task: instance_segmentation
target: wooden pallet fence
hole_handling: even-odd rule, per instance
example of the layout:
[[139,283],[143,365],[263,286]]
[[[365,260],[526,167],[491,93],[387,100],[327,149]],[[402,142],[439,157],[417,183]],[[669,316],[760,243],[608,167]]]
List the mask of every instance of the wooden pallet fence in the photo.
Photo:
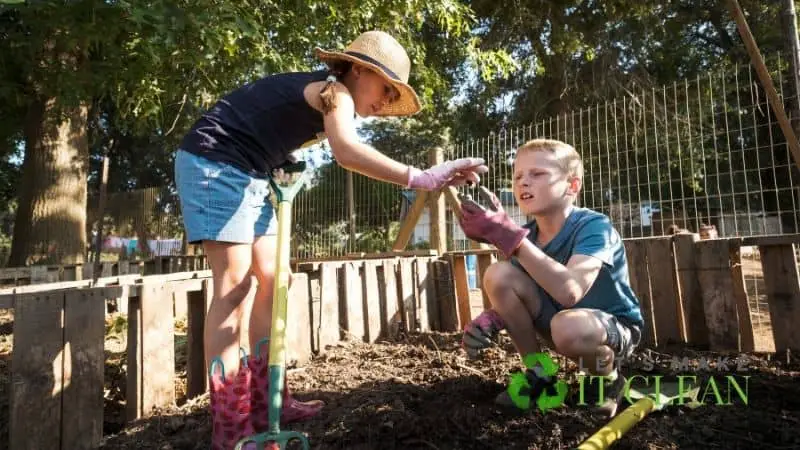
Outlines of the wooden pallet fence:
[[[185,317],[187,322],[187,397],[191,399],[207,391],[208,382],[203,344],[203,328],[214,291],[210,271],[202,271],[143,276],[134,274],[47,284],[21,286],[0,290],[0,306],[14,309],[14,348],[12,358],[12,378],[10,423],[11,449],[46,448],[93,448],[102,437],[104,353],[106,302],[114,298],[128,315],[126,401],[126,420],[137,420],[175,402],[175,319]],[[439,274],[448,274],[446,262],[435,256],[412,256],[349,261],[320,262],[304,266],[305,271],[295,273],[289,295],[287,339],[287,364],[300,366],[330,345],[335,345],[345,336],[356,336],[366,342],[397,338],[404,330],[436,330],[440,327]],[[38,433],[43,427],[54,432]]]
[[23,294],[19,297],[15,310],[10,409],[10,446],[11,450],[36,448],[65,449],[93,449],[102,437],[103,414],[104,341],[105,321],[104,299],[113,294],[113,288],[87,288],[63,291]]

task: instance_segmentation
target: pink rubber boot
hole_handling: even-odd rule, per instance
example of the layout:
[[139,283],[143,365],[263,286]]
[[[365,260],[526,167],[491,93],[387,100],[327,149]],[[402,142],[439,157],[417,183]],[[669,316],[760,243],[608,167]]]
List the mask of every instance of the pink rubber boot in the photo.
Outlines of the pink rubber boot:
[[[260,346],[268,342],[268,338],[264,338],[258,343],[254,352],[248,360],[248,364],[252,372],[251,396],[252,400],[252,422],[256,432],[262,432],[268,429],[269,423],[269,410],[268,406],[269,388],[269,370],[268,357],[258,357]],[[325,404],[322,400],[313,400],[305,402],[297,400],[291,395],[288,383],[284,379],[284,387],[281,414],[281,425],[306,420],[317,415]]]
[[[240,365],[239,371],[235,374],[226,376],[221,359],[216,358],[211,362],[210,373],[210,409],[213,427],[211,449],[216,450],[232,450],[240,439],[256,434],[251,421],[251,394],[249,388],[253,374],[245,364]],[[249,444],[244,447],[248,450],[255,450],[255,445]],[[216,371],[215,366],[219,366],[220,370]]]

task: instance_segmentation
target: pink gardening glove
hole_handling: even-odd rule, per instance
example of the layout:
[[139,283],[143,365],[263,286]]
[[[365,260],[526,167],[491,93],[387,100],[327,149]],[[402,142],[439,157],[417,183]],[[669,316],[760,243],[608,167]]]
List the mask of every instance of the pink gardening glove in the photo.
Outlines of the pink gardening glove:
[[476,358],[481,350],[490,346],[498,333],[506,327],[505,322],[495,310],[487,309],[476,318],[466,325],[462,337],[462,346],[465,350],[470,358]]
[[489,209],[484,210],[469,203],[465,202],[461,204],[462,210],[462,216],[459,220],[462,229],[467,237],[476,241],[493,244],[508,258],[513,254],[528,234],[529,230],[520,226],[512,220],[504,210],[499,200],[492,192],[491,199],[497,211]]
[[484,163],[483,158],[463,158],[444,162],[432,167],[424,171],[414,167],[409,168],[408,188],[429,191],[437,190],[446,186],[458,186],[463,185],[468,182],[479,183],[480,179],[477,173],[484,173],[488,172],[488,168]]

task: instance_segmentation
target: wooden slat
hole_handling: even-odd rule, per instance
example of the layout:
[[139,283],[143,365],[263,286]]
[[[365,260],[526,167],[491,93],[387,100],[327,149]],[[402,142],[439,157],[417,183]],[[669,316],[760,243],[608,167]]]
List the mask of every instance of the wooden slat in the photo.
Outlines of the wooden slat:
[[445,259],[441,259],[435,262],[436,272],[436,277],[439,282],[437,289],[437,298],[439,305],[440,326],[438,330],[446,332],[459,331],[459,315],[456,291],[452,266],[452,257]]
[[16,307],[14,315],[12,365],[10,405],[10,450],[35,449],[59,449],[61,441],[62,398],[63,388],[63,326],[62,317],[64,302],[64,292],[24,296]]
[[733,289],[737,311],[740,342],[740,351],[749,352],[755,351],[755,336],[752,321],[752,317],[748,300],[743,271],[741,252],[741,247],[737,240],[729,240],[730,245],[729,250],[731,269],[731,276],[733,284]]
[[[109,286],[116,285],[140,285],[146,283],[162,283],[174,281],[197,279],[211,278],[212,275],[210,270],[178,273],[171,274],[142,276],[138,274],[133,274],[121,276],[104,278],[100,278],[94,283],[90,277],[83,280],[22,286],[0,289],[0,304],[6,302],[15,294],[46,292],[65,289]],[[85,267],[91,267],[90,264]]]
[[63,395],[64,413],[62,419],[62,450],[97,448],[103,434],[104,382],[104,340],[105,324],[104,291],[100,289],[86,289],[67,292],[65,297],[64,318],[64,340],[65,344],[64,381],[65,389]]
[[767,246],[781,245],[794,244],[800,244],[800,234],[788,234],[784,235],[776,235],[754,236],[750,236],[741,238],[741,245],[744,246],[760,246],[758,247]]
[[204,329],[207,312],[213,297],[213,280],[203,280],[203,290],[187,292],[187,398],[192,399],[205,393],[208,387],[208,380],[204,349]]
[[130,296],[128,300],[127,320],[128,318],[127,351],[126,400],[126,417],[127,421],[131,421],[135,420],[141,416],[142,352],[142,343],[141,326],[142,322],[141,309],[141,297],[137,296]]
[[800,352],[800,278],[796,263],[793,245],[788,245],[759,247],[761,258],[773,333],[776,351],[781,352],[788,349]]
[[441,318],[439,305],[441,297],[439,290],[440,283],[437,277],[436,263],[438,258],[432,258],[428,258],[427,267],[428,268],[429,284],[428,305],[430,329],[434,331],[441,331]]
[[481,289],[484,309],[491,309],[491,303],[488,294],[484,288],[483,290],[483,281],[486,270],[494,263],[497,261],[494,253],[485,253],[477,256],[478,272],[478,288]]
[[416,197],[410,208],[408,213],[401,224],[397,237],[392,247],[393,250],[403,250],[407,245],[419,219],[426,206],[426,204],[428,197],[428,192],[419,190],[415,191]]
[[649,239],[645,241],[648,263],[651,270],[658,269],[658,276],[651,277],[651,301],[657,337],[659,346],[684,342],[679,318],[683,315],[682,307],[679,302],[679,291],[676,284],[676,264],[672,248],[672,241],[670,237]]
[[400,307],[404,330],[410,332],[416,330],[417,324],[416,320],[415,291],[412,264],[412,260],[406,258],[400,260],[399,269],[400,291]]
[[350,337],[359,340],[364,340],[365,335],[364,322],[363,297],[362,290],[361,262],[348,262],[343,265],[344,271],[344,303],[342,304],[344,312],[342,326]]
[[683,314],[681,320],[683,324],[685,339],[689,344],[704,347],[708,345],[708,329],[706,325],[702,296],[698,281],[695,258],[695,246],[699,239],[698,233],[674,235],[673,239],[678,279],[678,285]]
[[640,302],[640,308],[644,323],[642,342],[642,346],[655,346],[658,342],[651,300],[652,295],[645,240],[626,240],[624,243],[629,271],[630,282],[632,289]]
[[463,329],[472,319],[472,312],[470,302],[468,279],[466,263],[466,257],[462,256],[452,255],[451,264],[453,268],[453,276],[455,287],[459,329]]
[[287,349],[287,364],[305,365],[311,357],[311,324],[309,291],[307,274],[301,273],[294,273],[292,283],[288,295],[289,300],[286,320],[289,325],[286,329]]
[[414,262],[412,267],[415,275],[415,283],[417,292],[416,314],[419,331],[425,332],[430,331],[430,308],[429,303],[433,297],[431,290],[432,281],[429,276],[428,267],[428,259],[418,258]]
[[[171,294],[164,283],[143,285],[139,303],[140,313],[139,329],[134,331],[133,336],[134,341],[128,340],[129,356],[129,369],[134,366],[138,369],[135,373],[128,373],[128,419],[132,420],[150,415],[154,407],[166,406],[175,402],[174,379],[174,325],[170,300]],[[130,360],[136,357],[136,361]]]
[[338,263],[323,263],[320,269],[321,273],[321,286],[320,319],[318,335],[318,348],[320,352],[325,352],[326,346],[336,344],[340,339],[339,316],[339,292],[337,272]]
[[311,340],[312,352],[317,353],[321,350],[318,348],[319,342],[319,337],[318,337],[320,325],[321,301],[321,270],[306,271],[309,281],[309,298],[311,309],[310,315],[311,323]]
[[382,310],[381,319],[382,335],[390,339],[396,338],[401,330],[403,321],[400,311],[399,298],[398,294],[399,290],[399,286],[397,282],[399,269],[395,260],[384,260],[382,264],[383,269],[379,274],[378,280],[381,294],[381,300]]
[[381,262],[375,261],[364,261],[363,290],[363,295],[365,338],[366,342],[374,342],[378,340],[381,332],[381,321],[380,294],[378,284],[378,267]]
[[709,331],[709,346],[712,351],[734,351],[739,350],[739,329],[737,307],[730,262],[729,244],[727,240],[712,240],[700,240],[696,245],[697,253],[698,278],[703,298],[706,321]]

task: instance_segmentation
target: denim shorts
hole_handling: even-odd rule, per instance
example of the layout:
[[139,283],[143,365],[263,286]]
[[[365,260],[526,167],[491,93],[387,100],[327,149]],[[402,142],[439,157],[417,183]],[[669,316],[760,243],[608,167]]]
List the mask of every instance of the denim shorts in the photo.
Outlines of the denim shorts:
[[251,244],[256,237],[277,234],[277,220],[270,198],[271,192],[268,179],[254,177],[229,164],[210,160],[183,150],[178,149],[174,165],[176,186],[180,200],[183,221],[189,243],[198,243],[204,240],[236,243]]

